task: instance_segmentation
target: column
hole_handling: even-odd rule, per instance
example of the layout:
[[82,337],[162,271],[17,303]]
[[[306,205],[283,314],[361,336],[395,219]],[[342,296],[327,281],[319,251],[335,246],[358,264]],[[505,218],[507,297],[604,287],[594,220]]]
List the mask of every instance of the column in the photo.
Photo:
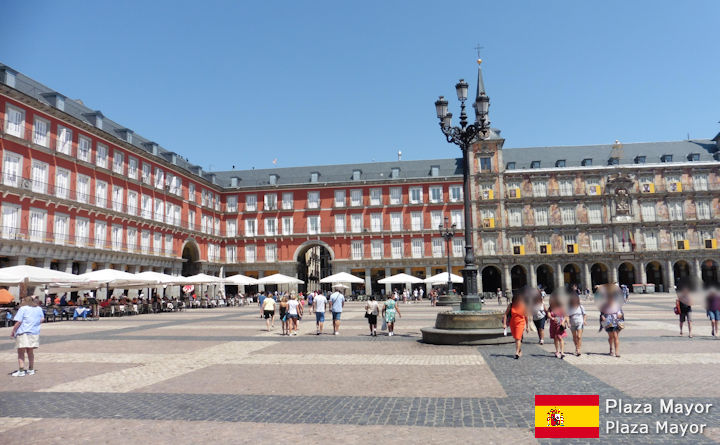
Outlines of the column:
[[533,264],[529,264],[527,267],[528,270],[530,275],[530,286],[534,288],[538,288],[537,277],[537,272],[535,267]]
[[698,288],[702,286],[703,281],[702,280],[702,270],[700,261],[697,257],[695,260],[694,258],[693,269],[695,274],[694,279],[695,283],[694,284],[699,287]]
[[89,272],[90,264],[89,262],[83,261],[81,262],[79,262],[79,271],[78,269],[79,274],[83,274],[87,272]]
[[556,266],[556,284],[557,282],[556,288],[559,289],[563,289],[565,285],[563,268],[561,263],[557,263]]
[[51,262],[51,258],[42,258],[39,262],[40,266],[38,267],[49,268],[50,268]]
[[72,268],[73,262],[72,260],[68,260],[63,262],[63,268],[62,266],[61,270],[67,273],[72,273]]
[[643,261],[639,261],[637,267],[640,269],[638,269],[640,281],[637,283],[643,284],[647,284],[647,276],[646,271],[645,264]]
[[[425,269],[425,277],[428,278],[433,275],[432,274],[432,268],[428,265]],[[428,283],[426,283],[425,295],[428,296],[430,292],[432,289],[432,284]]]
[[26,265],[25,264],[27,259],[28,258],[23,256],[19,256],[14,258],[10,261],[10,266]]
[[611,265],[611,283],[616,283],[619,281],[618,276],[618,269],[616,265],[612,264]]
[[666,283],[667,289],[666,287],[666,292],[672,292],[674,291],[675,281],[674,273],[673,264],[671,260],[667,260],[666,262],[666,266],[665,267],[667,271],[666,274],[667,278]]
[[365,272],[365,294],[369,296],[370,295],[372,294],[372,284],[371,269],[366,267]]
[[590,265],[588,263],[584,263],[583,265],[584,287],[592,292],[592,281],[590,269]]
[[477,271],[476,274],[477,286],[478,290],[478,294],[482,296],[482,295],[484,291],[482,283],[482,279],[481,268],[483,267],[479,266]]
[[508,290],[512,290],[512,279],[511,277],[510,268],[508,264],[503,265],[504,286],[506,291]]
[[[390,295],[392,292],[392,285],[390,284],[385,284],[385,295]],[[391,276],[391,268],[386,267],[385,270],[385,278]]]
[[[259,284],[258,287],[258,292],[264,292],[265,289],[263,284]],[[261,270],[259,271],[258,272],[258,278],[262,278],[265,276],[265,272]]]

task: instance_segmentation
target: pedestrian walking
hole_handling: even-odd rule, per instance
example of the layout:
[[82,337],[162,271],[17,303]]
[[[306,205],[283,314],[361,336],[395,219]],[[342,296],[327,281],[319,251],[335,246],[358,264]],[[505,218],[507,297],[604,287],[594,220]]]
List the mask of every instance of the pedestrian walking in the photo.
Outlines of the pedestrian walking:
[[568,312],[569,324],[575,347],[575,355],[580,356],[581,354],[583,329],[587,322],[587,316],[585,310],[580,301],[579,294],[575,293],[571,297]]
[[680,336],[683,336],[683,323],[687,321],[688,333],[689,338],[692,338],[692,303],[689,286],[679,286],[677,292],[676,307],[675,311],[679,318]]
[[542,296],[538,290],[534,290],[534,294],[532,302],[532,310],[533,322],[536,328],[538,334],[539,344],[542,345],[544,344],[544,331],[545,325],[547,318],[547,309],[544,303]]
[[339,335],[339,330],[341,317],[345,302],[345,298],[343,294],[339,290],[335,290],[335,292],[331,295],[330,299],[331,309],[333,320],[333,327],[334,335]]
[[718,321],[720,321],[720,291],[716,288],[711,288],[708,292],[706,299],[706,305],[707,315],[711,322],[711,335],[715,337],[716,336],[720,335],[718,332]]
[[[44,312],[35,299],[31,296],[27,296],[23,298],[20,308],[13,319],[15,323],[11,332],[11,338],[14,338],[17,350],[18,360],[18,370],[14,371],[10,376],[17,377],[21,377],[35,374],[34,362],[35,360],[34,351],[39,347],[40,329],[42,323],[44,319]],[[28,360],[28,369],[25,368],[25,357],[26,353]]]
[[550,321],[550,336],[554,342],[556,359],[557,358],[563,359],[565,357],[564,350],[564,340],[567,336],[566,330],[568,326],[566,312],[561,303],[559,295],[554,294],[550,297],[548,317]]
[[603,297],[605,301],[602,304],[600,308],[600,330],[604,329],[608,333],[609,353],[610,356],[620,357],[619,350],[619,333],[624,327],[624,314],[622,310],[621,299],[624,301],[620,288],[616,285],[604,286],[606,288],[598,291],[604,293]]
[[419,290],[419,301],[422,302],[424,295],[424,289],[421,287]]
[[502,305],[502,301],[503,293],[501,289],[502,288],[498,288],[496,293],[497,295],[498,305]]
[[379,314],[379,306],[375,298],[375,296],[371,295],[365,306],[365,310],[366,312],[365,316],[368,320],[370,332],[370,336],[376,336],[377,326],[377,318]]
[[394,336],[394,327],[396,320],[396,316],[402,317],[399,310],[394,296],[386,300],[383,307],[383,316],[388,329],[388,336]]
[[264,293],[260,293],[258,297],[258,304],[260,311],[260,318],[262,319],[264,316],[264,311],[263,304],[266,297]]
[[519,359],[522,355],[522,340],[524,332],[529,332],[529,328],[527,310],[524,300],[520,293],[517,293],[513,298],[511,304],[508,305],[503,318],[503,325],[504,329],[507,329],[508,323],[515,342],[515,359]]
[[267,331],[271,331],[271,327],[274,327],[274,323],[275,309],[276,302],[274,298],[269,297],[264,299],[262,307],[267,329]]
[[296,296],[292,294],[288,303],[288,311],[287,316],[289,320],[290,324],[289,329],[290,333],[289,335],[297,336],[297,332],[299,327],[299,320],[302,314],[302,307],[298,301]]
[[316,323],[316,335],[320,335],[322,334],[327,304],[327,299],[324,294],[318,292],[313,298],[312,310],[315,315]]
[[279,315],[281,323],[282,331],[282,335],[289,335],[289,321],[287,316],[289,304],[288,306],[288,300],[287,296],[283,296],[281,300],[278,304],[279,308]]

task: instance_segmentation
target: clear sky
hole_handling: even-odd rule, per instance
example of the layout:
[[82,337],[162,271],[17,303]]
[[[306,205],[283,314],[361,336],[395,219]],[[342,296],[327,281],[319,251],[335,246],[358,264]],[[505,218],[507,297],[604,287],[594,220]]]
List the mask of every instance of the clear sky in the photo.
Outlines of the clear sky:
[[506,139],[505,147],[656,141],[714,137],[720,116],[719,1],[471,1],[467,2],[411,1],[178,1],[34,1],[6,1],[0,8],[0,61],[72,98],[78,98],[118,122],[213,171],[237,168],[270,168],[275,157],[281,166],[396,160],[397,150],[403,150],[403,160],[459,156],[457,148],[446,143],[438,128],[433,103],[439,94],[454,98],[454,85],[460,76],[468,79],[474,92],[476,70],[474,46],[483,46],[485,84],[491,100],[490,119]]

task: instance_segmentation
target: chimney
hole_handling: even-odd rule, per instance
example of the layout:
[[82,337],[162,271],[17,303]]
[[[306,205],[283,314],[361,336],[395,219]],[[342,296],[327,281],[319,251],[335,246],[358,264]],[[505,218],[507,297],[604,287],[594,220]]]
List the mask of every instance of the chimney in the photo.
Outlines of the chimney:
[[15,84],[16,76],[17,72],[14,70],[6,66],[2,66],[0,69],[0,80],[8,86],[14,88],[15,88]]
[[59,93],[55,92],[48,92],[41,95],[48,101],[50,105],[64,112],[65,99],[67,98],[65,96]]
[[84,113],[83,116],[85,116],[91,124],[95,126],[96,128],[101,129],[103,128],[103,120],[104,116],[101,111],[97,110],[96,111],[88,113]]
[[402,151],[399,150],[397,154],[398,158],[398,161],[401,161],[402,157]]

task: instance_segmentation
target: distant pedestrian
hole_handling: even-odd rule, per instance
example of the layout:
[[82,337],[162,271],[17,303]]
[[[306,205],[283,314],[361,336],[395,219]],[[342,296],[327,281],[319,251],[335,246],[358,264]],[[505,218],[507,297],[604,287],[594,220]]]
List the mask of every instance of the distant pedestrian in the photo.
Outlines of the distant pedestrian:
[[262,319],[264,316],[264,311],[263,304],[266,297],[264,293],[260,293],[258,297],[258,304],[260,311],[260,318]]
[[425,293],[423,288],[421,287],[419,290],[419,301],[422,301],[424,296],[424,292]]
[[600,315],[601,329],[603,329],[608,333],[609,353],[610,356],[620,357],[619,350],[619,333],[624,327],[624,316],[620,299],[624,299],[622,292],[617,285],[611,285],[599,290],[604,301],[600,308]]
[[419,292],[418,288],[415,288],[413,291],[413,301],[418,301],[419,297]]
[[382,313],[386,324],[388,328],[388,336],[394,336],[394,327],[396,320],[396,315],[401,317],[400,311],[397,306],[397,302],[394,297],[386,300],[383,307]]
[[688,333],[689,338],[692,338],[692,302],[689,288],[686,286],[680,286],[677,291],[676,312],[679,316],[680,337],[683,335],[683,325],[685,321],[687,321]]
[[333,320],[333,327],[334,335],[339,335],[339,330],[341,317],[345,302],[345,298],[343,294],[337,289],[335,292],[331,294],[330,301]]
[[498,288],[496,293],[497,295],[498,305],[502,305],[502,301],[503,293],[501,288]]
[[371,295],[365,307],[366,315],[365,315],[368,320],[370,332],[370,336],[376,336],[377,326],[377,318],[379,314],[379,306],[375,298],[375,296]]
[[287,315],[290,323],[289,330],[291,335],[297,336],[297,332],[299,327],[299,319],[302,314],[302,307],[299,303],[296,296],[293,294],[288,302],[288,311]]
[[718,332],[718,321],[720,321],[720,291],[716,288],[711,288],[708,292],[706,299],[706,305],[707,315],[711,322],[711,335],[716,336],[720,335]]
[[276,302],[274,298],[269,297],[264,299],[262,309],[263,307],[263,313],[266,323],[267,331],[270,331],[271,327],[274,327],[274,323],[275,311]]
[[[15,324],[11,332],[11,338],[14,338],[17,350],[18,360],[18,370],[14,371],[10,376],[17,377],[21,377],[35,374],[34,361],[34,350],[39,347],[40,326],[44,319],[44,312],[39,306],[36,300],[31,296],[26,296],[23,299],[20,307],[14,318]],[[28,369],[25,368],[25,357],[26,353],[28,358]]]
[[544,331],[547,318],[547,310],[542,297],[538,291],[534,289],[534,294],[532,302],[532,311],[533,322],[536,328],[538,334],[539,344],[542,345],[544,344]]
[[564,350],[564,340],[567,335],[566,330],[568,326],[567,318],[565,309],[562,306],[559,296],[554,294],[550,297],[548,317],[550,321],[550,337],[553,339],[555,348],[555,356],[562,359],[565,357]]
[[312,310],[315,315],[316,323],[316,335],[320,335],[322,334],[327,304],[327,298],[323,294],[318,292],[313,298]]
[[279,315],[281,323],[282,331],[282,335],[289,335],[289,320],[287,315],[288,311],[288,300],[287,296],[283,296],[280,303],[278,304],[279,308]]
[[571,296],[568,314],[570,330],[572,334],[575,347],[575,355],[580,356],[581,354],[583,329],[587,322],[587,316],[585,310],[580,301],[580,297],[576,292]]
[[513,298],[511,304],[508,305],[503,318],[503,325],[504,329],[507,329],[508,323],[515,342],[515,359],[519,359],[522,355],[522,340],[524,332],[529,332],[527,309],[523,298],[519,292]]

